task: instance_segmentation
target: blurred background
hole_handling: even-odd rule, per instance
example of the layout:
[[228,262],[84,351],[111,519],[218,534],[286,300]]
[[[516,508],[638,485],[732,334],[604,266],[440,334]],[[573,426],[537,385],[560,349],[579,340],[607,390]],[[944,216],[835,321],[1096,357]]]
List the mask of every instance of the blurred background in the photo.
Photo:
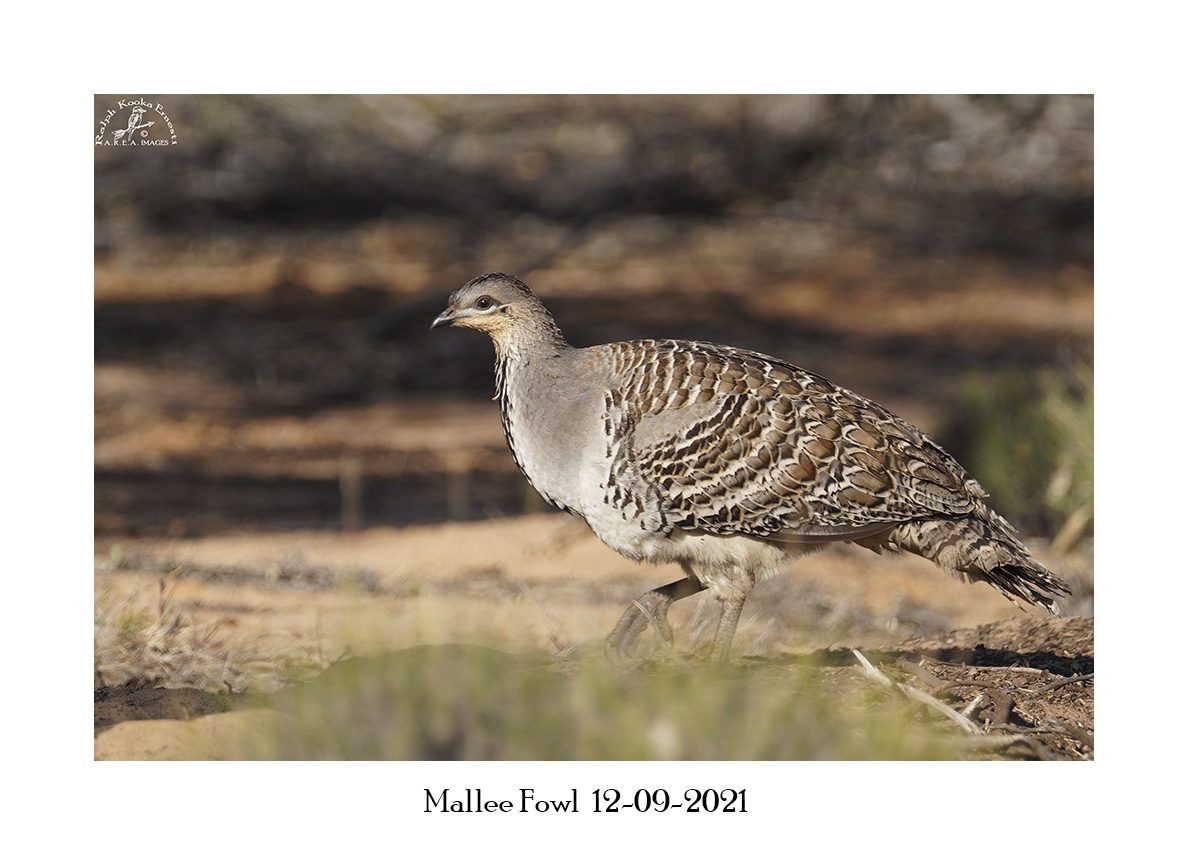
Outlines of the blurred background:
[[[105,537],[424,522],[517,514],[527,501],[493,418],[490,344],[479,336],[429,334],[428,324],[452,289],[476,274],[498,269],[520,274],[545,297],[576,346],[636,337],[703,338],[780,355],[899,410],[930,429],[991,487],[1002,509],[1037,533],[1052,535],[1086,498],[1051,482],[1060,456],[986,432],[1037,438],[1019,426],[1042,378],[1080,388],[1092,337],[1092,101],[1075,97],[176,97],[166,100],[183,140],[169,150],[96,150],[97,535]],[[1017,457],[1001,482],[993,459],[1003,451]],[[340,491],[354,479],[363,491],[351,508]]]
[[[632,596],[675,577],[674,569],[640,568],[617,558],[575,521],[547,510],[517,472],[500,433],[488,339],[463,331],[428,331],[449,292],[480,272],[518,273],[543,297],[574,346],[642,337],[698,338],[756,349],[787,359],[886,405],[931,433],[975,475],[1048,562],[1075,582],[1074,615],[1092,613],[1093,98],[1069,96],[157,96],[178,132],[177,146],[95,149],[95,517],[98,612],[97,684],[215,685],[200,663],[188,679],[128,641],[158,631],[169,610],[247,641],[281,633],[304,653],[456,640],[477,629],[506,635],[509,646],[565,651],[600,639]],[[812,645],[843,634],[901,638],[1018,614],[987,587],[963,587],[915,559],[889,560],[839,547],[757,594],[750,628],[753,653]],[[283,656],[237,658],[218,653],[223,684],[239,689],[260,677],[247,663]],[[695,638],[711,618],[698,607],[674,620]],[[94,109],[101,118],[122,96],[99,96]],[[367,623],[367,643],[346,637]]]

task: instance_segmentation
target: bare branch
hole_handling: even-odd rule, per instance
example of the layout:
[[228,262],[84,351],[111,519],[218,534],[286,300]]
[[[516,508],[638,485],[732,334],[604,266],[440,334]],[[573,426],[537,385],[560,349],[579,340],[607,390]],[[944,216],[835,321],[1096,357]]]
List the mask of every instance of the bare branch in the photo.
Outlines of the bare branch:
[[874,680],[882,685],[889,687],[894,687],[909,697],[926,705],[938,711],[951,720],[969,734],[980,734],[979,726],[965,716],[929,694],[908,685],[896,683],[876,669],[858,649],[852,649],[853,654],[862,666],[865,673]]

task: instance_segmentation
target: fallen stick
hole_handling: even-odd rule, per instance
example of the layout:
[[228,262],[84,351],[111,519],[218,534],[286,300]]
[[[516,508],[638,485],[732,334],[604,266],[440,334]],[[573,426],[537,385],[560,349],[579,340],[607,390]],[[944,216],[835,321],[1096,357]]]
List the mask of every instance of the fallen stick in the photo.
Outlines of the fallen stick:
[[929,694],[910,686],[894,682],[873,666],[861,652],[856,649],[852,649],[852,653],[859,662],[868,676],[885,687],[896,688],[909,697],[926,705],[940,712],[969,734],[981,734],[980,728],[968,718]]
[[894,686],[893,682],[874,667],[861,652],[856,649],[852,649],[852,653],[857,659],[868,676],[883,686],[890,687]]
[[969,745],[978,749],[991,749],[995,750],[1007,748],[1013,745],[1022,744],[1028,746],[1041,760],[1054,760],[1054,755],[1045,745],[1029,735],[1012,733],[1001,735],[986,735],[982,734],[969,738]]
[[1069,736],[1093,750],[1094,746],[1094,739],[1089,733],[1074,723],[1064,723],[1054,720],[1050,720],[1049,724],[1052,726],[1058,726]]
[[995,708],[991,725],[1004,725],[1008,724],[1015,702],[1013,698],[1005,693],[997,690],[987,692],[992,693],[995,701]]
[[[996,690],[1003,691],[996,685],[988,682],[975,680],[953,680],[931,687],[934,693],[943,693],[959,687],[973,687],[983,689]],[[1013,691],[1024,692],[1033,694],[1038,691],[1025,687],[1013,687]]]
[[1071,677],[1067,677],[1044,686],[1041,690],[1047,692],[1061,687],[1070,684],[1082,681],[1091,680],[1094,678],[1094,673],[1092,672],[1085,675],[1076,675]]
[[981,704],[984,698],[984,695],[981,691],[961,712],[963,716],[971,717]]
[[1007,671],[1041,675],[1050,674],[1048,670],[1031,667],[982,664],[982,665],[956,660],[946,660],[927,654],[919,652],[910,652],[921,659],[942,666],[961,666],[972,669]]

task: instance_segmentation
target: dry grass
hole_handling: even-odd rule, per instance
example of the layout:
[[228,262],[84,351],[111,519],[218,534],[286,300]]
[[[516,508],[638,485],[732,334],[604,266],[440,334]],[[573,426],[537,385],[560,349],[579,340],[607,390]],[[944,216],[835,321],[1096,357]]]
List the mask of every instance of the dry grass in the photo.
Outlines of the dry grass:
[[145,687],[192,688],[207,691],[241,693],[249,690],[272,691],[290,682],[294,677],[319,671],[329,664],[319,644],[288,634],[269,634],[247,639],[232,631],[232,622],[225,618],[196,623],[189,612],[174,601],[169,583],[160,577],[156,610],[132,608],[131,598],[117,599],[109,591],[96,593],[94,667],[95,687]]
[[[998,621],[1020,613],[986,586],[962,586],[918,558],[878,558],[859,550],[828,550],[759,585],[739,628],[736,665],[722,670],[700,667],[697,656],[713,630],[714,604],[691,599],[673,609],[677,653],[665,650],[651,632],[642,636],[639,653],[654,659],[652,667],[626,674],[609,669],[599,654],[601,640],[633,596],[672,577],[674,568],[635,565],[604,548],[584,527],[558,515],[348,533],[302,532],[131,542],[97,558],[96,675],[106,687],[190,687],[211,694],[196,701],[173,691],[163,699],[179,711],[129,717],[125,707],[145,701],[144,691],[112,695],[97,736],[97,757],[330,758],[620,758],[760,759],[965,757],[973,748],[937,713],[865,681],[851,657],[835,658],[831,645],[859,646],[873,658],[915,634],[946,640],[951,628]],[[995,642],[1004,662],[1050,650],[1047,636],[1013,646],[1009,636]],[[239,708],[245,703],[268,708],[269,717]],[[1047,719],[1032,717],[1017,727],[1047,726]],[[945,645],[976,649],[979,639]],[[879,667],[895,668],[899,655]]]

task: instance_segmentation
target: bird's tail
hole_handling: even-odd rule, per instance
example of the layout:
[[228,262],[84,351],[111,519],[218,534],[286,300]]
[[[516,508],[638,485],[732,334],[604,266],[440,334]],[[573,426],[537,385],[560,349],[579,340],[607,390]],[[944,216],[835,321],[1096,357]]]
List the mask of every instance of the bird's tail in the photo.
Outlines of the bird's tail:
[[875,539],[858,542],[877,551],[899,548],[925,557],[967,582],[983,580],[1014,602],[1022,601],[1043,607],[1053,614],[1058,614],[1055,598],[1072,594],[1066,582],[1033,559],[1008,522],[987,506],[982,504],[973,514],[959,518],[936,518],[899,524]]

